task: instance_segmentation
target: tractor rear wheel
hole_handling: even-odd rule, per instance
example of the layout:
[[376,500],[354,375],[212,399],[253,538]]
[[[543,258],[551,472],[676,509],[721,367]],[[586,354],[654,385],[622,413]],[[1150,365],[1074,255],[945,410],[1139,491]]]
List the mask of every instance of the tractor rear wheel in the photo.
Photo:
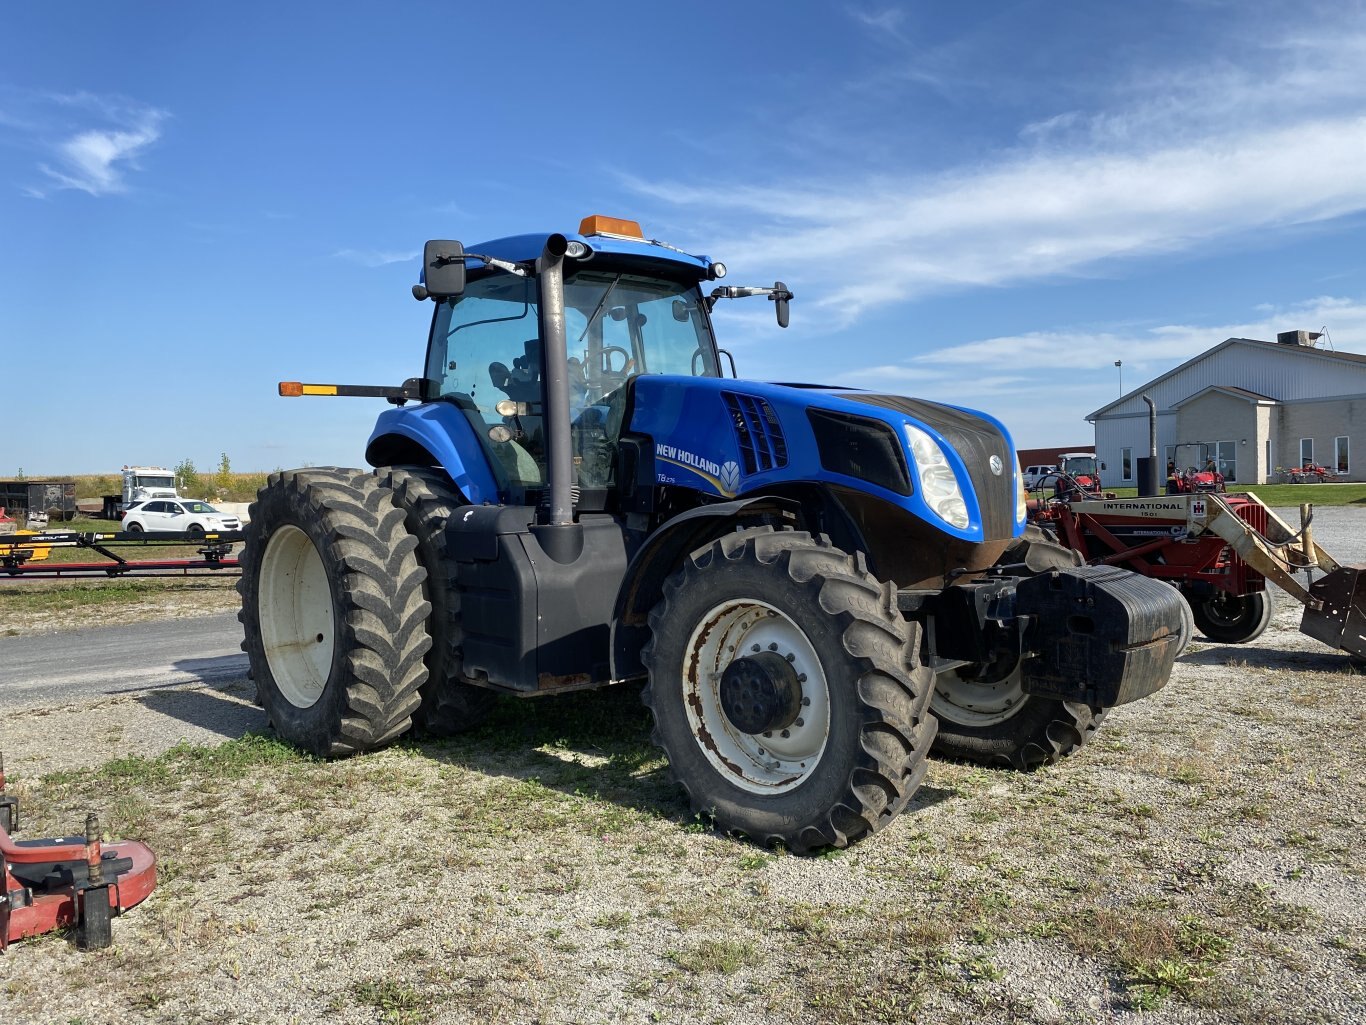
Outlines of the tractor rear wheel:
[[926,712],[932,674],[919,664],[920,628],[895,612],[891,586],[872,577],[862,560],[806,533],[759,528],[735,532],[693,552],[666,582],[662,599],[648,616],[652,637],[641,655],[650,673],[643,699],[655,718],[654,740],[667,754],[672,773],[689,795],[692,808],[720,828],[798,852],[831,845],[841,847],[887,824],[905,808],[921,782],[936,723]]
[[280,737],[321,756],[342,756],[381,746],[406,731],[420,703],[419,689],[428,676],[424,658],[432,642],[425,626],[431,607],[422,590],[426,574],[416,557],[417,540],[405,528],[403,510],[369,472],[351,469],[315,468],[272,473],[251,507],[239,584],[246,649],[265,711]]
[[[1105,708],[1029,695],[1023,691],[1023,672],[1018,660],[1012,665],[972,672],[970,666],[937,674],[930,709],[940,722],[934,752],[953,759],[991,765],[1006,765],[1025,771],[1056,762],[1087,742],[1099,727],[1106,713]],[[1000,564],[1025,564],[1029,575],[1082,564],[1084,560],[1034,525],[1029,525],[1024,535],[1001,556]]]
[[449,736],[475,727],[488,715],[496,698],[493,692],[462,681],[462,629],[454,560],[450,549],[447,522],[460,506],[467,504],[443,473],[429,467],[398,466],[374,471],[381,484],[392,491],[395,500],[405,511],[407,531],[418,539],[417,557],[427,572],[426,593],[432,607],[428,628],[433,642],[425,660],[429,671],[427,682],[421,687],[422,703],[413,718],[415,727],[431,736]]
[[1245,643],[1258,637],[1265,631],[1271,619],[1273,607],[1266,591],[1237,596],[1221,592],[1207,596],[1188,598],[1196,627],[1206,638],[1221,643]]

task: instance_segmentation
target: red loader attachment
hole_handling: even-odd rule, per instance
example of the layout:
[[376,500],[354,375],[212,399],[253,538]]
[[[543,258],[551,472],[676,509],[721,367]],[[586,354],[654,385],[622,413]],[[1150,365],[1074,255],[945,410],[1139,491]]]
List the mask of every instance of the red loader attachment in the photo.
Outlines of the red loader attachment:
[[156,884],[155,856],[146,845],[132,841],[105,843],[100,841],[98,818],[93,814],[87,816],[84,835],[22,841],[13,840],[11,834],[19,829],[18,799],[4,794],[5,777],[0,760],[0,872],[5,890],[0,896],[0,953],[12,942],[64,927],[74,927],[76,944],[83,949],[98,949],[112,944],[111,918],[144,901]]
[[[1253,495],[1211,492],[1122,499],[1074,499],[1032,503],[1032,518],[1092,564],[1120,566],[1178,587],[1190,603],[1200,630],[1212,639],[1236,644],[1257,636],[1270,618],[1265,582],[1270,579],[1304,606],[1300,631],[1358,658],[1366,658],[1366,567],[1341,565],[1312,540],[1312,507],[1302,504],[1300,530],[1292,529]],[[1302,572],[1313,581],[1305,585],[1296,577]]]

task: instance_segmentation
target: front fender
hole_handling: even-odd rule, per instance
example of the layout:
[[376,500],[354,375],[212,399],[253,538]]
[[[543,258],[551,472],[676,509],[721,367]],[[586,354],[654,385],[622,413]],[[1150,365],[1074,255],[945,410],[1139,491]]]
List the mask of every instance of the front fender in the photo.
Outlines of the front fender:
[[380,415],[366,447],[366,459],[374,467],[388,462],[382,454],[398,440],[419,445],[428,452],[445,471],[459,490],[472,504],[497,503],[499,499],[498,484],[473,426],[458,407],[449,402],[433,402],[387,411]]
[[648,613],[662,599],[663,583],[689,553],[740,526],[755,526],[767,517],[783,516],[787,522],[794,521],[801,510],[796,504],[775,496],[756,496],[747,499],[699,506],[674,517],[660,526],[645,542],[630,561],[617,596],[612,619],[612,678],[619,680],[644,674],[639,652],[649,638]]

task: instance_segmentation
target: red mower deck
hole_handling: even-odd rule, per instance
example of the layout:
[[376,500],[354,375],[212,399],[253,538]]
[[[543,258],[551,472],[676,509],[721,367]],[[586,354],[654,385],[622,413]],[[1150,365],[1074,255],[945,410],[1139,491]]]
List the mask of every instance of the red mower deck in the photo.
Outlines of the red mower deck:
[[137,841],[101,842],[97,815],[88,814],[84,835],[21,841],[11,839],[19,824],[18,799],[4,794],[5,776],[0,759],[0,873],[3,877],[4,893],[0,897],[0,953],[11,943],[60,928],[74,927],[76,944],[83,949],[99,949],[112,943],[111,919],[145,900],[156,886],[156,858],[147,846]]

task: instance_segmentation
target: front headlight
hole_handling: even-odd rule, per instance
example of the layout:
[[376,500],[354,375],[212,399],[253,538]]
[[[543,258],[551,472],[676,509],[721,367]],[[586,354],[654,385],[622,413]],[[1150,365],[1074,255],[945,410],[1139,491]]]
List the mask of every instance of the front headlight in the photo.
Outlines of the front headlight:
[[965,529],[969,523],[968,511],[957,479],[940,444],[926,432],[908,423],[905,427],[916,466],[922,496],[933,511],[943,520],[956,528]]
[[1015,473],[1015,487],[1017,500],[1016,505],[1016,518],[1018,523],[1024,523],[1027,517],[1027,493],[1024,487],[1023,479],[1017,466]]

